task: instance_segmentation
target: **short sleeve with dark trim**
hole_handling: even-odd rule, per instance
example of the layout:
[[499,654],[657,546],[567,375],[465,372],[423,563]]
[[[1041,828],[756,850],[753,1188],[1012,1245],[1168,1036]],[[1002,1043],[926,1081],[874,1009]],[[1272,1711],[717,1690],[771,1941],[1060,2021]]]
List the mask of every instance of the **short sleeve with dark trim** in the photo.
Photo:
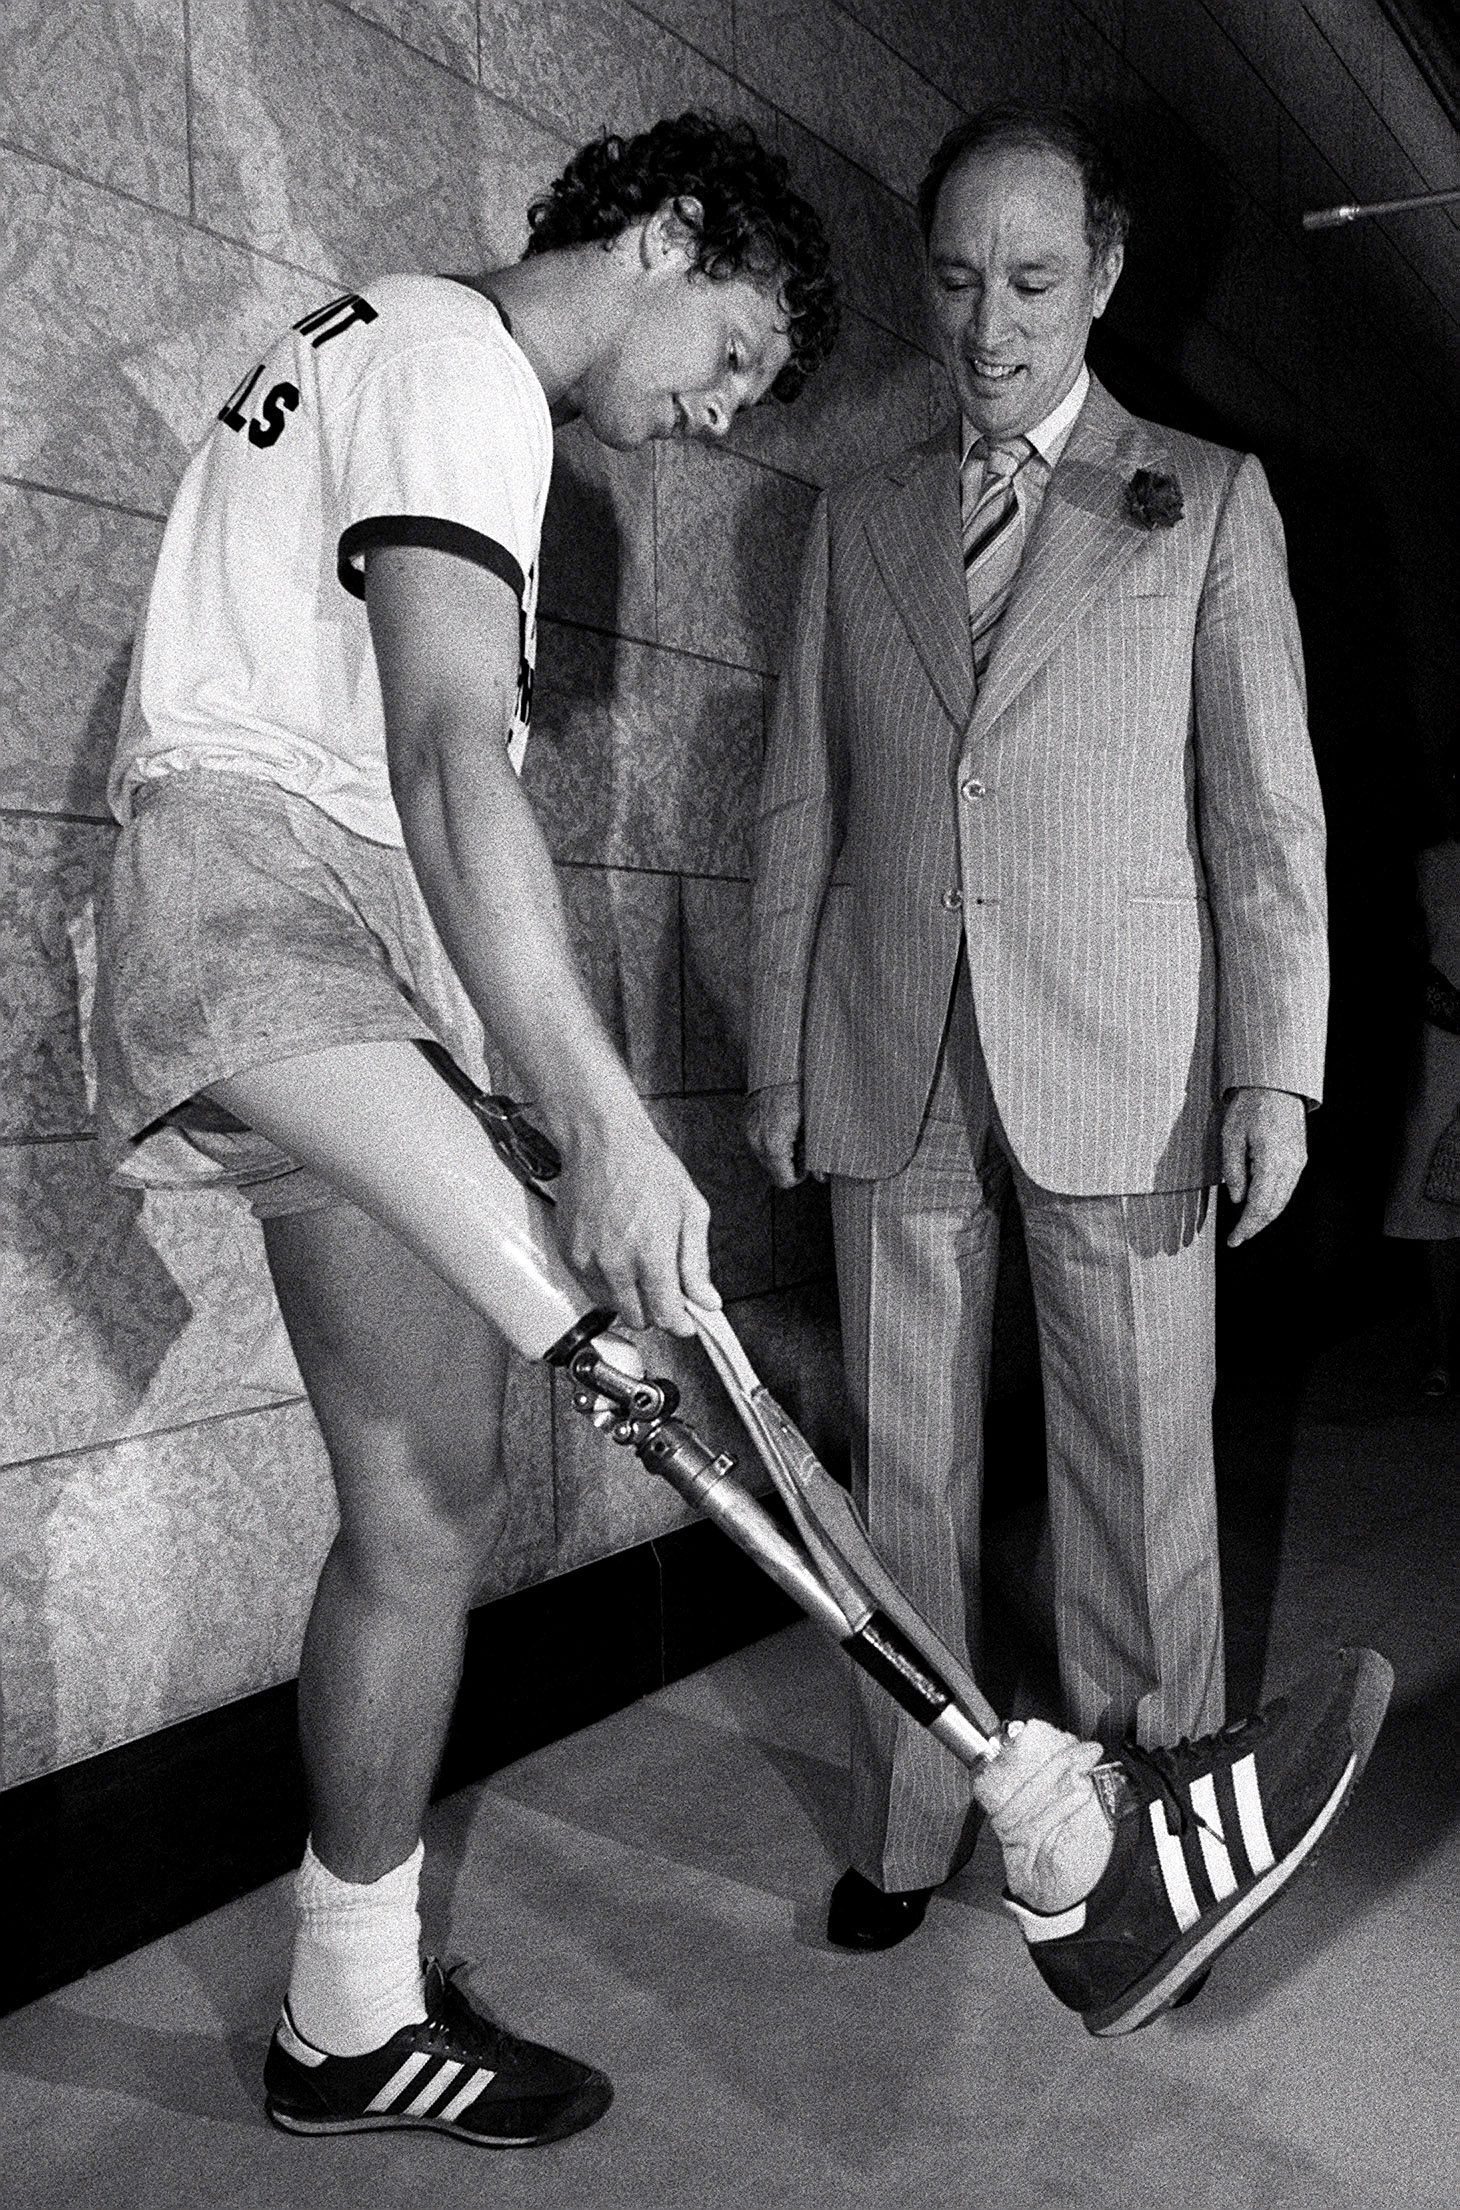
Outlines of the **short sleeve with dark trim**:
[[551,424],[541,386],[491,306],[463,289],[460,307],[404,340],[389,330],[372,331],[378,356],[333,413],[330,441],[334,448],[338,579],[350,593],[363,599],[365,558],[373,547],[388,544],[428,547],[475,562],[505,582],[525,608],[535,567],[551,456]]

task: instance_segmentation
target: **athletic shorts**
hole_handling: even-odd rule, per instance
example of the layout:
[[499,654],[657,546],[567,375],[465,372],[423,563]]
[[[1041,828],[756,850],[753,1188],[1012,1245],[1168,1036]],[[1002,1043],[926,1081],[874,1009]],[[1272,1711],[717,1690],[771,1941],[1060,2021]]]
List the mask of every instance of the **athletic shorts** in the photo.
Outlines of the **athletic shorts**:
[[474,1083],[490,1089],[482,1025],[438,937],[406,853],[359,837],[310,803],[261,778],[204,769],[162,777],[140,791],[133,818],[121,829],[100,921],[93,1035],[99,1151],[114,1180],[147,1187],[235,1186],[260,1217],[310,1210],[337,1201],[328,1184],[199,1092],[227,1076],[270,1062],[360,1041],[437,1039]]

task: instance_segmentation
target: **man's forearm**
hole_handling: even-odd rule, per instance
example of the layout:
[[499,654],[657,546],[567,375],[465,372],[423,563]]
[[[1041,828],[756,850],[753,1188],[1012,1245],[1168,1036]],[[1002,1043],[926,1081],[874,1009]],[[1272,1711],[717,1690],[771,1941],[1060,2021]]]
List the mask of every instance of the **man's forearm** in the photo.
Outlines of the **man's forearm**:
[[531,803],[508,768],[493,764],[489,788],[453,782],[444,772],[420,774],[397,796],[409,857],[446,950],[491,1036],[510,1059],[552,1134],[560,1139],[646,1117],[630,1077],[586,994],[570,947],[556,872]]

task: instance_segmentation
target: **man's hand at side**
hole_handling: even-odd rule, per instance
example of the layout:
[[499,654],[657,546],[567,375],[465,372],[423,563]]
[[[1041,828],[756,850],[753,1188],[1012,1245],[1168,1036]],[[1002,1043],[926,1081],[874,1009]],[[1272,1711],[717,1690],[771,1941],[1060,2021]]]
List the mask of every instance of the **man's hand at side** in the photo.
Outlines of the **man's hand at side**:
[[805,1178],[802,1144],[802,1107],[800,1083],[786,1083],[767,1086],[752,1093],[747,1109],[745,1126],[748,1144],[776,1188],[789,1189]]
[[1221,1136],[1222,1179],[1230,1197],[1242,1208],[1227,1243],[1232,1248],[1248,1241],[1281,1214],[1295,1190],[1307,1158],[1305,1101],[1294,1093],[1277,1089],[1252,1087],[1233,1090],[1225,1108]]

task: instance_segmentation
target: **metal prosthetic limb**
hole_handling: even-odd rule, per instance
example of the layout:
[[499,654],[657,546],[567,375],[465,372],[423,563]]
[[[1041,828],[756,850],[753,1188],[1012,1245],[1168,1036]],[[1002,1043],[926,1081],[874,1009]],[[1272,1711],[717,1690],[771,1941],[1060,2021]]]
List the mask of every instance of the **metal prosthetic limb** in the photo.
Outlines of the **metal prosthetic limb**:
[[[781,1531],[761,1504],[734,1479],[735,1458],[708,1445],[677,1413],[678,1391],[668,1379],[630,1379],[610,1364],[592,1343],[582,1344],[564,1362],[575,1385],[574,1406],[670,1483],[695,1511],[715,1521],[868,1675],[966,1764],[976,1768],[999,1753],[1003,1738],[996,1715],[876,1562],[846,1495],[821,1467],[798,1431],[745,1364],[753,1389],[714,1359],[784,1502],[800,1544]],[[738,1346],[720,1315],[696,1315],[698,1321],[715,1321],[717,1340]],[[829,1507],[834,1533],[820,1517]]]
[[[544,1185],[559,1175],[559,1159],[546,1139],[507,1098],[483,1095],[438,1044],[421,1043],[422,1056],[492,1137],[494,1154],[474,1153],[469,1227],[476,1245],[473,1300],[525,1355],[566,1369],[574,1382],[574,1404],[736,1542],[868,1674],[968,1766],[983,1766],[1005,1742],[998,1719],[950,1649],[945,1649],[878,1559],[853,1506],[758,1378],[723,1314],[690,1308],[700,1339],[792,1517],[789,1537],[733,1475],[730,1452],[715,1450],[679,1418],[676,1385],[632,1373],[628,1344],[602,1344],[614,1321],[573,1276],[552,1234],[552,1197]],[[463,1171],[457,1146],[452,1171]]]
[[[704,1441],[678,1414],[675,1384],[627,1371],[623,1343],[604,1344],[615,1316],[594,1303],[569,1270],[552,1236],[550,1182],[560,1169],[551,1145],[505,1098],[483,1096],[437,1045],[421,1044],[421,1052],[491,1136],[497,1157],[478,1169],[472,1227],[479,1245],[484,1219],[498,1248],[479,1254],[479,1282],[491,1280],[490,1315],[520,1351],[566,1369],[574,1385],[574,1406],[671,1484],[696,1512],[715,1521],[865,1672],[968,1766],[985,1769],[1018,1730],[1004,1730],[965,1669],[914,1609],[878,1559],[849,1497],[818,1462],[806,1441],[758,1378],[723,1315],[691,1307],[698,1334],[791,1516],[790,1537],[733,1477],[734,1458]],[[488,1176],[499,1161],[488,1207],[481,1202]]]

